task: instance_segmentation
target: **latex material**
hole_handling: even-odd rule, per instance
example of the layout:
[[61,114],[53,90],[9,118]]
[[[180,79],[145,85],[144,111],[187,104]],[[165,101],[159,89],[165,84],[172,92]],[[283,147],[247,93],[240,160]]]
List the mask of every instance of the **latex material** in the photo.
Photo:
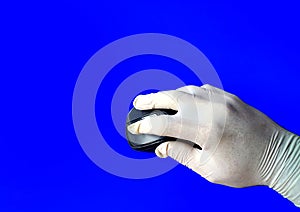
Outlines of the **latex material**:
[[[142,110],[163,108],[177,110],[176,115],[171,116],[165,115],[154,117],[148,117],[129,126],[128,130],[133,133],[145,133],[163,136],[169,136],[192,141],[200,146],[202,150],[194,148],[189,144],[177,141],[173,142],[166,142],[158,146],[155,151],[158,156],[163,158],[169,156],[196,172],[211,182],[236,187],[244,187],[256,185],[266,185],[274,189],[290,200],[299,207],[300,180],[299,165],[299,137],[283,129],[261,112],[246,104],[234,95],[209,85],[205,85],[201,87],[187,86],[175,90],[159,92],[154,94],[138,96],[133,103],[136,108]],[[209,152],[210,157],[203,161],[203,156]]]
[[176,111],[170,110],[138,110],[134,108],[132,108],[128,114],[127,116],[126,123],[126,135],[128,142],[132,149],[140,151],[150,152],[154,152],[157,146],[162,143],[169,140],[176,140],[173,138],[164,136],[160,136],[148,134],[134,134],[130,133],[127,129],[127,126],[136,122],[144,119],[145,117],[150,116],[150,117],[162,115],[171,115],[176,113]]
[[282,130],[280,130],[274,134],[265,151],[259,167],[262,178],[269,187],[272,188],[293,202],[296,206],[300,207],[300,138],[297,136],[289,132]]

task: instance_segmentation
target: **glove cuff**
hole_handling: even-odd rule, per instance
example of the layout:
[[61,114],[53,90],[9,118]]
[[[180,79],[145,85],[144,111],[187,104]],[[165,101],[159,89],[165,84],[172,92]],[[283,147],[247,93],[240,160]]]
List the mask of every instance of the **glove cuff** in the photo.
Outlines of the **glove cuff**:
[[297,207],[300,207],[300,137],[287,131],[280,130],[274,133],[270,142],[265,150],[261,161],[259,167],[260,176],[262,177],[263,182],[271,188],[275,190],[286,198],[293,202]]

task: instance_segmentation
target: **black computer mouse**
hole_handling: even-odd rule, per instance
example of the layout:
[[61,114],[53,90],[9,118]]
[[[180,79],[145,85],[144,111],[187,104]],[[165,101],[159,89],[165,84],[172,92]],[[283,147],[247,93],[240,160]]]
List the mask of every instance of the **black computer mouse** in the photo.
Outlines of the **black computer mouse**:
[[140,151],[150,152],[154,152],[156,147],[162,143],[166,141],[178,140],[176,138],[163,136],[159,136],[147,134],[134,134],[130,133],[127,129],[127,126],[138,121],[139,121],[148,116],[155,115],[159,116],[160,115],[172,115],[176,114],[177,111],[172,110],[168,109],[163,109],[157,110],[159,109],[149,110],[139,110],[135,108],[131,109],[127,116],[126,125],[126,135],[129,145],[134,149]]

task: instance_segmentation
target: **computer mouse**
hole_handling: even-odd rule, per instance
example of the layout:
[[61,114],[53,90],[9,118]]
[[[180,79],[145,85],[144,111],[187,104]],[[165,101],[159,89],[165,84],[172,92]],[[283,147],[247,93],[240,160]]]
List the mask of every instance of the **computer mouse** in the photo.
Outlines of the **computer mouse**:
[[160,136],[148,134],[133,134],[128,131],[127,126],[143,119],[148,116],[152,116],[157,115],[155,116],[164,115],[174,115],[178,112],[177,111],[169,109],[165,109],[143,110],[139,110],[135,108],[134,108],[129,111],[129,112],[127,116],[126,123],[126,135],[128,142],[132,149],[140,151],[149,152],[154,152],[157,146],[158,146],[162,143],[168,141],[174,141],[176,140],[188,143],[191,145],[195,148],[202,149],[198,145],[193,143],[193,142],[180,139],[172,137],[164,136]]
[[140,151],[150,152],[154,152],[156,147],[162,143],[166,141],[176,140],[176,138],[164,136],[159,136],[148,134],[134,134],[130,133],[127,129],[127,126],[143,119],[148,116],[152,116],[157,115],[155,116],[164,115],[172,115],[176,114],[177,111],[166,109],[143,110],[139,110],[135,108],[132,108],[129,112],[127,116],[126,123],[126,135],[128,142],[132,149],[134,149]]

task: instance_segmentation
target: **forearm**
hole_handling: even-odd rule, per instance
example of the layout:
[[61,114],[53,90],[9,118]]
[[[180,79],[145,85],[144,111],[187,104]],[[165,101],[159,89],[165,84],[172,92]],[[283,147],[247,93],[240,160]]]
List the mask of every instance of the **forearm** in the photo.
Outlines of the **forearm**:
[[261,162],[259,167],[262,179],[269,187],[275,190],[286,198],[293,202],[297,207],[300,207],[300,137],[293,134],[283,130],[281,130],[273,134],[271,141],[267,147],[262,158]]

